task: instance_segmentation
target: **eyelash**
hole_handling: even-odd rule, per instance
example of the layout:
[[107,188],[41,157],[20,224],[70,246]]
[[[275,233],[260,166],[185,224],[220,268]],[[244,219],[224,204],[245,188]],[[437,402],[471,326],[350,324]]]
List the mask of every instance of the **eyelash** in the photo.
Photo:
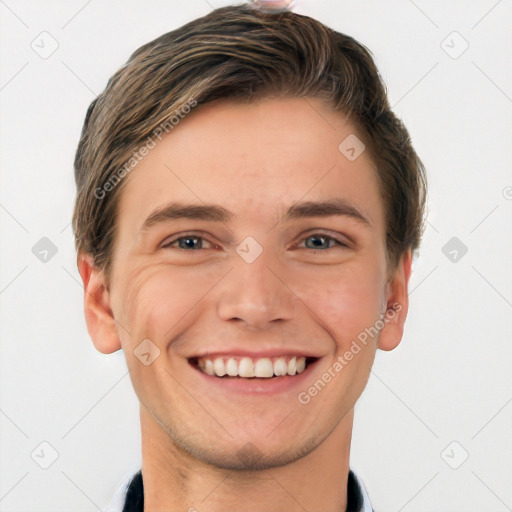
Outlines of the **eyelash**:
[[[332,247],[328,247],[327,249],[318,249],[324,251],[328,249],[339,248],[348,248],[349,245],[336,238],[321,232],[315,232],[300,240],[303,241],[313,237],[318,238],[325,238],[329,242],[335,242],[336,245]],[[196,238],[202,240],[206,237],[196,234],[192,233],[188,233],[172,240],[163,245],[162,244],[162,248],[171,248],[172,245],[181,240],[192,238]],[[187,252],[193,252],[201,249],[190,249],[177,248],[180,250]],[[314,248],[309,250],[315,250]]]

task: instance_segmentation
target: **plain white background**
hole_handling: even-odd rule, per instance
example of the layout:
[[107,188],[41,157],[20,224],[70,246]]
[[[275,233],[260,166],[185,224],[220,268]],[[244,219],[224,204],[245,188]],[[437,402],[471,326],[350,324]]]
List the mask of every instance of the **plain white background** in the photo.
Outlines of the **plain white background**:
[[[430,512],[434,511],[497,512],[512,510],[512,266],[512,137],[512,5],[509,0],[437,1],[301,0],[293,10],[315,17],[337,30],[351,35],[371,48],[389,90],[390,101],[405,122],[428,171],[430,189],[428,226],[410,284],[410,311],[402,344],[390,353],[379,352],[367,387],[357,406],[350,465],[363,480],[377,512]],[[1,0],[0,156],[1,164],[0,220],[2,232],[0,279],[1,329],[0,510],[6,512],[103,511],[120,481],[140,467],[138,403],[129,379],[122,352],[107,356],[96,352],[88,336],[82,313],[83,292],[76,266],[70,223],[74,195],[73,158],[87,106],[131,53],[142,44],[228,2],[212,0],[162,1],[26,1]],[[43,262],[37,255],[45,236],[53,245]]]

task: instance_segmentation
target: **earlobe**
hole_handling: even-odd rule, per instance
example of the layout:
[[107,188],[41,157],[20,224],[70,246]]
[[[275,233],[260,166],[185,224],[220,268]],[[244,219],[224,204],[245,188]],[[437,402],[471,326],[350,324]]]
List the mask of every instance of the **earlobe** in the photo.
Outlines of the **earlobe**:
[[408,310],[408,283],[411,275],[412,255],[411,249],[403,253],[395,271],[387,286],[386,301],[386,309],[383,320],[384,324],[379,334],[378,348],[385,351],[391,350],[397,347],[401,341],[403,336],[404,326]]
[[110,294],[107,288],[103,272],[96,267],[93,262],[92,256],[88,255],[79,255],[77,262],[79,272],[83,282],[84,292],[84,314],[88,332],[97,350],[103,353],[108,354],[121,349],[121,345],[115,323],[115,319],[110,304]]

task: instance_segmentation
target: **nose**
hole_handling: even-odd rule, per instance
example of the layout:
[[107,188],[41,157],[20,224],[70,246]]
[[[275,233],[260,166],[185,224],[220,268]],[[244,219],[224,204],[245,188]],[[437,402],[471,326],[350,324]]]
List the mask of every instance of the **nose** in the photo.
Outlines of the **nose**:
[[221,283],[218,307],[218,315],[222,320],[242,323],[251,329],[264,330],[272,327],[277,323],[293,318],[293,312],[297,298],[288,285],[282,267],[277,263],[276,259],[271,257],[270,251],[265,251],[253,262],[249,263],[237,255],[235,255],[232,269]]

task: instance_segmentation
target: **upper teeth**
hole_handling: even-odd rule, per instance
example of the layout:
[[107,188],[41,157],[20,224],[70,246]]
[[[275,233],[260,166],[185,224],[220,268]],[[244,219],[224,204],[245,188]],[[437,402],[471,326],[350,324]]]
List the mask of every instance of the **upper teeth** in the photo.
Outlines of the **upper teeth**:
[[254,359],[247,357],[238,358],[236,357],[219,357],[212,359],[204,357],[198,359],[198,365],[201,370],[207,374],[222,377],[226,375],[234,377],[236,376],[248,378],[254,377],[269,378],[275,376],[294,375],[305,370],[306,362],[306,358],[293,356],[287,362],[287,358],[283,357],[272,359],[266,357],[262,358]]

